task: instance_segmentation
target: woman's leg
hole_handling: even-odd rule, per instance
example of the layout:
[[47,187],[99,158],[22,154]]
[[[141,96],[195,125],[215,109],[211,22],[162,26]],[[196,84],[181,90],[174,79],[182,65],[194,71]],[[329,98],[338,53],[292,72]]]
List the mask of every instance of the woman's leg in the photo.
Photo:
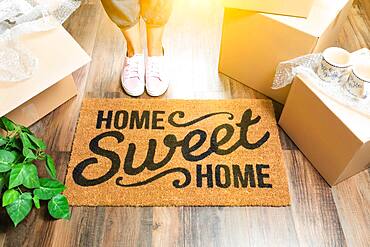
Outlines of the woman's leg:
[[131,57],[136,54],[142,54],[142,47],[140,35],[140,26],[139,22],[140,16],[140,0],[101,0],[102,4],[111,20],[119,27],[125,38],[127,43],[127,56]]
[[137,22],[135,25],[127,29],[121,29],[122,32],[126,40],[127,44],[127,56],[130,57],[134,56],[136,54],[142,54],[143,52],[140,35],[140,22]]
[[172,0],[141,0],[141,14],[146,23],[148,56],[146,66],[146,90],[149,95],[154,96],[159,96],[165,93],[169,86],[169,82],[166,76],[165,69],[165,60],[163,51],[162,40],[165,25],[169,19],[172,7]]
[[146,29],[147,35],[147,42],[148,56],[160,56],[164,55],[163,53],[163,49],[162,40],[165,26],[161,26],[157,27],[148,25]]
[[162,39],[164,31],[165,26],[170,16],[172,8],[172,0],[141,0],[141,14],[146,23],[147,41],[148,56],[162,56],[163,54]]
[[140,37],[140,26],[139,22],[140,16],[140,0],[101,0],[108,15],[111,19],[121,30],[127,42],[127,55],[124,60],[123,71],[122,69],[121,80],[122,86],[126,93],[132,96],[139,96],[144,93],[145,89],[144,75],[145,71],[144,57]]

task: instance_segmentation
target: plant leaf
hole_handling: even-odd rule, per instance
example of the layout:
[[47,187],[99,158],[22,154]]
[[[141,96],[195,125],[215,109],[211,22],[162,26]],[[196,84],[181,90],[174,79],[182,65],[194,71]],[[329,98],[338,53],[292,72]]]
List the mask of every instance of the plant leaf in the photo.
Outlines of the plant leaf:
[[16,158],[15,154],[9,151],[5,150],[0,150],[0,163],[12,163],[15,159]]
[[24,126],[20,126],[21,131],[31,135],[35,135],[30,131],[30,129]]
[[23,147],[23,151],[22,152],[26,162],[30,162],[36,159],[37,157],[33,152],[31,149]]
[[29,214],[32,208],[32,197],[30,193],[24,193],[17,197],[19,198],[5,208],[7,212],[16,227],[28,214]]
[[23,184],[25,187],[29,189],[36,188],[40,187],[39,180],[37,172],[37,169],[35,165],[26,163],[22,163],[20,164],[16,164],[12,169],[10,173],[9,184],[9,189],[11,189],[15,187]]
[[9,189],[11,189],[22,184],[24,179],[25,174],[25,170],[24,168],[25,164],[21,163],[22,164],[18,164],[13,167],[10,173],[9,182]]
[[18,163],[21,163],[22,158],[22,154],[17,151],[11,151],[11,154],[12,152],[15,158],[16,159],[12,162],[15,164]]
[[35,149],[37,148],[33,145],[28,137],[29,136],[25,133],[21,132],[19,135],[20,138],[22,142],[23,146],[23,148],[26,148]]
[[9,151],[4,150],[0,150],[0,172],[6,172],[10,170],[11,168],[11,164],[15,161],[16,157],[15,154]]
[[43,140],[38,138],[31,134],[26,134],[29,139],[36,145],[37,145],[38,148],[44,150],[46,149],[46,145]]
[[32,194],[29,192],[24,192],[26,193],[22,193],[21,196],[23,196],[24,199],[32,200]]
[[9,139],[8,144],[9,147],[16,149],[20,151],[22,150],[22,143],[20,139],[18,138],[13,137]]
[[40,201],[37,195],[34,195],[33,200],[35,206],[38,210],[40,207]]
[[30,139],[29,139],[27,134],[22,132],[22,133],[19,134],[22,144],[22,153],[25,158],[25,161],[29,161],[28,162],[36,159],[37,157],[32,150],[37,150],[38,148],[36,144],[31,143]]
[[6,183],[6,179],[5,175],[0,173],[0,196],[2,191],[2,190],[4,186]]
[[1,136],[0,137],[0,147],[6,144],[7,143],[7,139]]
[[7,172],[12,169],[10,168],[12,167],[11,164],[4,164],[0,163],[0,172]]
[[26,160],[30,161],[31,160],[35,160],[37,157],[32,150],[37,150],[38,148],[38,146],[37,145],[32,143],[29,138],[27,134],[22,132],[22,133],[19,134],[22,144],[23,148],[22,149],[23,156],[24,156]]
[[40,186],[38,174],[37,167],[33,164],[27,164],[24,166],[25,170],[25,175],[23,180],[23,184],[26,188],[30,189],[35,188],[39,188]]
[[65,186],[63,184],[56,180],[45,178],[41,178],[40,181],[40,188],[34,190],[34,195],[37,195],[40,200],[48,200],[65,190]]
[[10,173],[0,173],[0,195],[1,193],[3,188],[8,185],[9,179],[9,177]]
[[19,192],[13,189],[12,189],[5,191],[5,193],[3,195],[2,202],[2,206],[4,207],[12,203],[16,200],[17,200],[20,195]]
[[50,155],[46,155],[46,164],[45,162],[46,169],[49,175],[54,179],[56,179],[56,171],[55,164],[53,159]]
[[48,210],[51,216],[56,219],[69,219],[70,217],[70,212],[68,203],[67,198],[63,195],[59,194],[55,196],[48,202]]
[[15,130],[16,125],[10,120],[4,116],[0,118],[0,123],[1,121],[0,127],[7,131],[11,131]]

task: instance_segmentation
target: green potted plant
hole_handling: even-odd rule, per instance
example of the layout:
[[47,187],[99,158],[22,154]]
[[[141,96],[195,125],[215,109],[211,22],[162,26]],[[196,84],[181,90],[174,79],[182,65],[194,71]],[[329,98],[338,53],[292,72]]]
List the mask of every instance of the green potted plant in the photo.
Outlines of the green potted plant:
[[[46,146],[44,142],[33,134],[28,128],[16,124],[5,117],[0,117],[0,191],[1,207],[5,208],[8,214],[16,227],[32,210],[33,204],[38,210],[40,207],[40,200],[48,201],[48,210],[51,216],[56,219],[70,219],[70,211],[68,202],[65,196],[61,194],[65,189],[64,184],[57,180],[55,166],[53,158],[45,152]],[[49,176],[48,178],[40,178],[38,174],[38,169],[36,161],[40,161],[44,163]]]

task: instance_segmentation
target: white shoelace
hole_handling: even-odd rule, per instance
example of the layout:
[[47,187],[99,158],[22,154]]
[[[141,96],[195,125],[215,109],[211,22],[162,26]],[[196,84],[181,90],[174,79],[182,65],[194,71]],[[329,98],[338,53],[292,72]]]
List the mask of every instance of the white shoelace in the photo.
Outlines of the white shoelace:
[[159,65],[158,62],[149,62],[148,65],[147,72],[150,77],[154,77],[157,78],[161,80],[161,70]]
[[140,78],[139,71],[139,61],[136,59],[128,59],[125,68],[125,74],[127,78]]

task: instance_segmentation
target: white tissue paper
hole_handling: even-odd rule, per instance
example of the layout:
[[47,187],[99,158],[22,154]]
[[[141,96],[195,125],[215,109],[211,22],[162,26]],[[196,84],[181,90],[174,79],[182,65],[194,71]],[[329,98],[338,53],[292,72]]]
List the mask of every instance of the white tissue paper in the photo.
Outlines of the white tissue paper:
[[[272,87],[272,89],[279,89],[291,84],[294,78],[297,74],[301,74],[307,78],[310,78],[315,84],[320,91],[332,99],[360,113],[370,116],[370,97],[363,99],[355,97],[344,88],[345,82],[339,83],[329,83],[324,81],[319,78],[316,72],[322,58],[322,54],[316,53],[318,54],[310,54],[290,60],[282,62],[278,65]],[[352,53],[352,58],[354,62],[363,59],[370,59],[370,51],[365,48]]]
[[35,70],[37,69],[38,61],[37,57],[33,56],[29,50],[20,43],[19,37],[24,34],[51,30],[55,28],[66,20],[80,5],[80,0],[0,0],[0,81],[15,82],[30,78]]

